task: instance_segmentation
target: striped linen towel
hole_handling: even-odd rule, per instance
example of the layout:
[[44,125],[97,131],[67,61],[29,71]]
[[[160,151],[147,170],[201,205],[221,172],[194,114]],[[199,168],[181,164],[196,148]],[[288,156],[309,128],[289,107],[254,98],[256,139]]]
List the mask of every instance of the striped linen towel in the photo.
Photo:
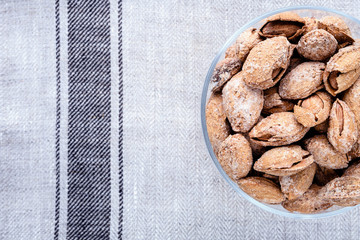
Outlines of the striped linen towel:
[[319,0],[275,1],[202,1],[84,0],[2,0],[0,7],[0,236],[3,240],[36,239],[103,240],[110,239],[305,239],[360,239],[360,208],[334,218],[314,220],[294,220],[270,214],[245,201],[223,180],[208,155],[201,132],[200,115],[200,95],[206,72],[217,51],[231,34],[247,22],[264,13],[284,6],[309,4],[326,6],[360,17],[360,10],[354,1]]

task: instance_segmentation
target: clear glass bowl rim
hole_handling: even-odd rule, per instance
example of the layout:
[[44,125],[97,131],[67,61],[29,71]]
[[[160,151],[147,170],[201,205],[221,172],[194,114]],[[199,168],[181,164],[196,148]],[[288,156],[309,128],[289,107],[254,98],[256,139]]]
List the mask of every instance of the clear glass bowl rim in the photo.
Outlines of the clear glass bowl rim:
[[214,153],[208,136],[206,122],[205,114],[205,110],[207,98],[208,89],[210,82],[211,77],[216,64],[219,60],[222,55],[230,45],[241,33],[250,27],[262,20],[272,15],[283,12],[297,10],[316,10],[328,12],[337,14],[353,21],[360,25],[360,20],[347,14],[341,12],[336,10],[323,7],[315,6],[295,6],[291,7],[281,8],[264,14],[252,20],[243,26],[238,30],[229,38],[221,49],[220,49],[212,62],[207,74],[204,84],[202,92],[201,101],[201,122],[204,139],[209,153],[213,161],[220,173],[225,179],[230,186],[240,195],[248,201],[253,204],[271,213],[277,214],[281,216],[298,219],[316,219],[334,216],[344,213],[357,207],[345,207],[329,212],[320,213],[314,214],[306,214],[287,212],[276,209],[262,203],[254,199],[241,190],[237,184],[232,181],[222,168],[216,157]]

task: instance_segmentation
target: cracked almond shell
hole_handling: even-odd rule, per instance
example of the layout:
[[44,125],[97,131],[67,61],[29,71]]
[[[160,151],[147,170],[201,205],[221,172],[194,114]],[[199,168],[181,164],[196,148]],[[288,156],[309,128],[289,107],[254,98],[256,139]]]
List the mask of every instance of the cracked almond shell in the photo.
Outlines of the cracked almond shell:
[[206,120],[207,130],[210,142],[213,148],[215,155],[217,155],[219,146],[220,146],[221,142],[225,140],[230,133],[230,127],[227,121],[225,113],[223,107],[222,102],[222,98],[221,94],[212,94],[208,101],[206,108]]
[[226,138],[222,143],[219,148],[218,154],[217,159],[218,157],[219,162],[224,170],[229,176],[229,177],[235,181],[248,175],[251,169],[253,163],[252,154],[251,148],[249,143],[242,134],[236,134],[235,135],[231,135]]
[[267,117],[262,120],[253,127],[249,134],[251,140],[260,145],[265,146],[278,146],[287,145],[291,143],[295,142],[303,138],[310,128],[307,128],[297,122],[294,113],[290,112],[281,112],[279,113],[274,113]]
[[287,199],[292,200],[297,198],[303,195],[309,188],[312,184],[316,170],[317,166],[316,167],[316,163],[311,163],[308,167],[301,171],[293,175],[287,176],[283,176],[279,178],[281,189]]
[[304,35],[311,31],[318,29],[319,29],[319,22],[316,18],[312,17],[303,17],[303,18],[305,22],[305,30],[303,34]]
[[333,16],[325,16],[321,18],[319,22],[323,25],[330,29],[333,29],[333,31],[337,31],[345,34],[350,37],[351,37],[351,32],[344,20],[339,17]]
[[344,101],[337,99],[333,104],[330,114],[329,122],[329,126],[328,130],[327,135],[329,141],[338,152],[345,154],[349,152],[352,149],[358,138],[358,131],[357,124],[354,113],[350,109]]
[[315,162],[319,165],[323,167],[334,169],[342,169],[347,167],[350,160],[349,159],[346,154],[343,154],[337,151],[330,143],[325,135],[318,135],[306,140],[305,143],[306,148],[314,157]]
[[244,62],[250,51],[255,45],[262,41],[262,40],[257,29],[255,28],[250,28],[240,34],[235,43],[228,48],[225,53],[225,58],[237,58],[242,62]]
[[349,28],[345,22],[345,21],[338,17],[334,16],[325,16],[320,19],[320,20],[322,23],[327,25],[328,26],[334,27],[345,33],[349,35],[351,35],[351,32]]
[[333,180],[326,184],[320,192],[319,196],[324,199],[335,205],[344,206],[354,206],[360,203],[360,177],[354,175],[346,176],[337,178]]
[[299,54],[305,58],[315,61],[323,61],[329,58],[334,54],[337,49],[338,44],[336,40],[333,35],[324,30],[320,29],[317,29],[307,33],[301,37],[296,48]]
[[[358,130],[359,132],[360,130],[360,78],[358,78],[358,79],[345,93],[343,97],[343,99],[354,114],[357,122]],[[352,158],[360,157],[360,136],[358,136],[358,142],[354,144],[353,148],[349,154],[350,154]]]
[[280,81],[279,92],[280,96],[284,99],[301,99],[305,98],[309,96],[315,92],[323,88],[322,76],[325,68],[325,64],[320,62],[304,62],[296,67],[291,71]]
[[231,125],[232,129],[236,132],[245,132],[249,131],[258,120],[260,116],[263,105],[263,93],[261,90],[255,89],[249,87],[244,83],[243,76],[243,72],[240,72],[231,79],[224,87],[222,91],[223,101],[223,106],[227,117]]
[[273,113],[280,112],[292,111],[294,107],[293,103],[287,100],[283,100],[278,93],[278,86],[277,88],[276,86],[271,88],[264,91],[264,104],[262,112],[263,114],[268,115]]
[[308,151],[304,150],[298,145],[291,145],[289,146],[279,147],[271,149],[266,152],[255,162],[254,167],[255,171],[263,172],[271,175],[280,176],[287,176],[295,174],[303,170],[307,167],[314,162],[313,156],[310,155]]
[[351,87],[354,83],[360,76],[360,46],[349,46],[339,50],[335,55],[333,55],[327,63],[323,76],[323,80],[325,85],[326,90],[332,95],[335,96],[340,93]]
[[259,34],[264,37],[270,38],[273,37],[282,36],[286,37],[290,40],[294,40],[304,32],[305,21],[298,14],[291,12],[284,12],[271,16],[266,19],[266,23],[260,28]]
[[360,126],[360,78],[358,78],[356,82],[345,92],[342,100],[346,102],[346,103],[354,114],[357,121],[359,128]]
[[250,52],[247,58],[244,63],[242,72],[244,73],[244,80],[247,85],[251,87],[264,90],[273,86],[279,81],[285,72],[288,67],[290,62],[290,58],[293,52],[294,48],[288,41],[285,37],[276,37],[267,39],[257,44]]
[[350,44],[354,42],[354,40],[351,36],[350,30],[346,24],[341,18],[333,16],[324,16],[318,23],[318,27],[319,29],[323,29],[327,31],[335,37],[335,38],[338,42],[340,48]]
[[234,75],[240,71],[242,64],[242,62],[237,58],[226,58],[217,63],[215,67],[212,77],[211,81],[216,83],[212,90],[214,92],[220,91],[226,82],[230,80]]
[[270,180],[263,177],[246,177],[248,178],[244,178],[237,181],[238,186],[246,193],[253,198],[261,202],[269,204],[278,204],[285,200],[285,198],[278,185],[277,185],[273,182]]
[[294,113],[297,120],[301,124],[306,127],[313,127],[317,125],[326,121],[329,116],[331,108],[332,100],[330,95],[326,92],[318,91],[309,97],[303,100],[300,100],[297,105],[295,105],[294,109]]
[[326,200],[325,200],[318,196],[321,189],[321,187],[320,187],[315,184],[313,184],[302,196],[296,199],[292,200],[285,200],[282,204],[283,207],[289,211],[294,212],[296,212],[308,214],[320,212],[325,210],[331,207],[333,205]]

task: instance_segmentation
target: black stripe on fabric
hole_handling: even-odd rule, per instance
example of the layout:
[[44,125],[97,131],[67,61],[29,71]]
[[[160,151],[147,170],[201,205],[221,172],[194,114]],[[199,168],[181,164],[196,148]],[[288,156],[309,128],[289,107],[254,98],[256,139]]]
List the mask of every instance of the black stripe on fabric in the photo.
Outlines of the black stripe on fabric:
[[61,84],[60,79],[60,29],[59,0],[55,0],[55,14],[56,36],[56,138],[55,142],[56,147],[55,151],[56,157],[56,176],[55,211],[55,217],[54,236],[54,240],[59,240],[59,225],[60,191],[60,113],[61,115],[60,106],[60,88]]
[[111,89],[110,62],[110,4],[108,0],[92,0],[84,1],[68,0],[68,47],[69,101],[68,150],[68,204],[67,239],[84,239],[88,240],[109,239],[110,235],[110,139],[111,130],[110,123],[111,119],[110,112],[111,107],[110,98]]
[[119,14],[118,20],[119,26],[118,30],[119,38],[118,54],[119,58],[119,231],[118,233],[119,239],[122,239],[122,235],[123,211],[123,145],[122,147],[123,139],[123,83],[122,48],[122,2],[123,1],[119,0],[118,7],[118,16]]

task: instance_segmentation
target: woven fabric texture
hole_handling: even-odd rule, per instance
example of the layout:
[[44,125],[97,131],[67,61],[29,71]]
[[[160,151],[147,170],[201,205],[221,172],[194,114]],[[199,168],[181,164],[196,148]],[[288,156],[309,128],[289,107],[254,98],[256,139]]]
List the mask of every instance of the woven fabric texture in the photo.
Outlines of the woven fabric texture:
[[0,1],[0,156],[0,239],[52,239],[54,226],[55,184],[55,101],[56,97],[55,64],[55,2],[36,0],[31,2],[25,1]]
[[301,5],[319,5],[340,10],[354,16],[360,16],[360,12],[351,1],[254,1],[153,1],[146,3],[142,1],[124,1],[123,45],[124,57],[124,220],[124,239],[131,239],[322,239],[360,239],[360,210],[356,209],[346,214],[333,218],[317,220],[293,220],[268,213],[242,199],[222,178],[209,157],[202,137],[200,119],[200,97],[203,83],[208,69],[216,53],[229,37],[244,24],[256,17],[269,11],[288,6]]
[[303,5],[316,5],[335,9],[360,18],[360,10],[355,1],[263,1],[259,0],[247,1],[197,1],[91,0],[87,1],[69,0],[0,0],[0,239],[12,240],[52,239],[56,240],[161,239],[360,239],[360,208],[332,218],[315,220],[295,220],[270,214],[242,199],[223,179],[207,153],[201,130],[200,115],[200,100],[202,87],[208,68],[219,49],[234,32],[250,20],[269,11],[288,6]]

